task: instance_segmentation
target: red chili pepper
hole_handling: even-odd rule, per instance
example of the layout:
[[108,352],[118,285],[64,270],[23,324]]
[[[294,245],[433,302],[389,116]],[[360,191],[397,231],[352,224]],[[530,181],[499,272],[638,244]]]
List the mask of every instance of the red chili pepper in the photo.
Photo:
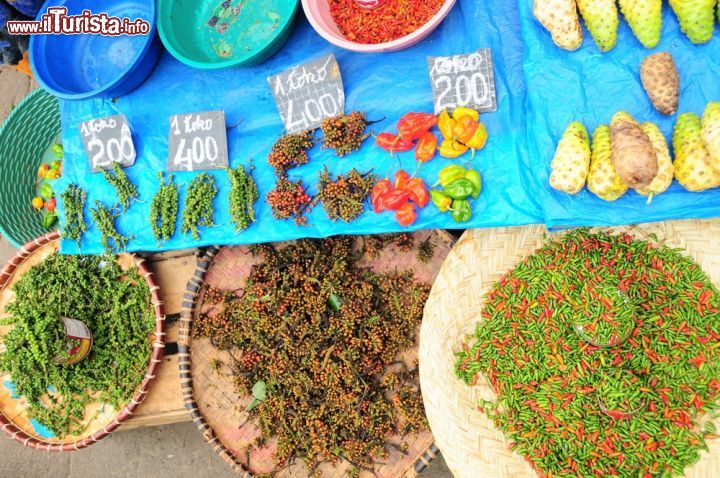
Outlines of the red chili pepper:
[[438,124],[438,119],[434,114],[426,113],[408,113],[399,120],[397,127],[399,136],[406,141],[412,141],[420,138],[432,128]]
[[406,185],[405,190],[410,193],[410,200],[417,205],[421,209],[425,207],[429,203],[430,199],[430,195],[426,186],[422,179],[417,177],[409,180]]
[[412,225],[417,219],[417,215],[414,204],[410,202],[407,202],[399,208],[396,213],[395,216],[400,226],[406,227]]
[[385,201],[387,196],[392,190],[392,185],[388,179],[384,179],[377,182],[373,189],[371,193],[371,201],[374,212],[379,214],[385,210]]
[[397,190],[406,190],[407,184],[410,179],[410,175],[404,170],[400,170],[396,172],[395,177],[393,188]]
[[383,203],[386,210],[398,211],[401,207],[408,203],[410,199],[410,193],[406,191],[397,189],[388,193],[385,197]]
[[382,149],[391,153],[405,152],[413,149],[415,145],[412,141],[404,139],[394,134],[385,132],[376,136],[376,144]]
[[415,154],[416,160],[420,163],[424,163],[433,159],[437,151],[438,143],[437,137],[432,132],[428,131],[419,140],[415,149]]

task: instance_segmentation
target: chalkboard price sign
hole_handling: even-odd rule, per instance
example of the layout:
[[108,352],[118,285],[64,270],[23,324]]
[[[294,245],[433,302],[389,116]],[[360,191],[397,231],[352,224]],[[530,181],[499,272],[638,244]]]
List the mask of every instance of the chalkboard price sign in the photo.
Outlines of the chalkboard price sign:
[[80,124],[80,131],[90,163],[91,171],[96,172],[113,168],[114,163],[118,163],[123,167],[128,167],[133,165],[136,159],[136,152],[132,138],[131,131],[126,118],[123,114],[90,120]]
[[323,119],[336,116],[344,113],[345,103],[344,87],[338,64],[333,54],[329,54],[313,61],[300,65],[268,78],[276,103],[287,133],[291,134],[320,127]]
[[223,169],[228,167],[227,131],[224,111],[218,110],[214,111],[175,115],[170,118],[169,147],[169,153],[167,167],[168,171],[190,171],[214,169]]
[[467,107],[475,109],[481,112],[492,112],[497,110],[497,104],[492,55],[491,49],[481,49],[473,53],[446,57],[429,57],[428,59],[435,104],[435,113],[439,114],[446,109],[450,111],[458,107]]

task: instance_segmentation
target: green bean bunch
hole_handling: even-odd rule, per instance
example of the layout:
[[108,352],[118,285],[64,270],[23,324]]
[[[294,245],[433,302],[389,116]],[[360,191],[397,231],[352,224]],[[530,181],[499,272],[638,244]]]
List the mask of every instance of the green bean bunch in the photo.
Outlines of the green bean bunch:
[[87,226],[84,219],[84,210],[87,193],[75,183],[69,185],[65,191],[61,195],[65,212],[65,225],[62,232],[62,238],[76,241],[79,247],[82,236],[87,230]]
[[176,231],[176,226],[179,204],[179,199],[178,186],[172,182],[172,175],[168,176],[167,182],[163,182],[163,172],[158,174],[161,183],[159,190],[154,197],[151,203],[150,214],[150,220],[153,230],[153,235],[158,242],[170,240]]
[[236,225],[236,232],[242,231],[248,228],[255,219],[254,205],[259,197],[257,185],[252,176],[251,172],[247,172],[243,166],[239,166],[236,170],[228,169],[228,175],[230,180],[231,188],[229,198],[230,212],[233,223]]
[[191,233],[195,241],[200,239],[199,226],[214,226],[214,219],[213,221],[214,212],[213,202],[218,191],[214,177],[206,173],[198,175],[189,186],[182,217],[182,221],[181,230],[183,234]]
[[114,163],[113,171],[103,170],[102,173],[107,181],[115,190],[120,200],[123,211],[125,211],[129,208],[131,201],[136,200],[139,196],[137,188],[129,179],[126,173],[118,163]]
[[102,236],[102,242],[106,253],[111,254],[123,252],[126,248],[128,243],[132,238],[131,236],[124,236],[117,231],[115,224],[116,219],[119,217],[119,213],[113,213],[99,201],[95,201],[95,206],[90,210],[93,220],[101,232]]

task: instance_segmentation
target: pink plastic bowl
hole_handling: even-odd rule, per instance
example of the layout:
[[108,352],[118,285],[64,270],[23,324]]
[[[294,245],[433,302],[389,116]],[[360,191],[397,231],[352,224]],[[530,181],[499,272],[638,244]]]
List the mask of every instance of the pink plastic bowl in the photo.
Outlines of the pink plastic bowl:
[[379,44],[363,44],[350,41],[346,39],[336,24],[331,14],[328,0],[302,0],[302,6],[307,17],[314,29],[325,39],[332,44],[345,49],[357,52],[372,53],[397,51],[408,48],[420,42],[438,27],[453,7],[457,0],[447,0],[435,16],[421,28],[406,36],[393,41]]

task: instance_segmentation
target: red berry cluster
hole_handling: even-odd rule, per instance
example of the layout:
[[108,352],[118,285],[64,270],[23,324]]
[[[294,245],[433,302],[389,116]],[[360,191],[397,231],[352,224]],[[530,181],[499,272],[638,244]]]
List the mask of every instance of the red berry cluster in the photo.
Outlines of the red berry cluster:
[[368,127],[368,122],[363,112],[356,111],[348,115],[342,115],[323,120],[321,127],[325,138],[324,148],[335,149],[338,156],[342,157],[356,150],[360,149],[362,143],[367,137],[364,130]]
[[302,181],[293,182],[285,177],[281,177],[278,182],[275,189],[267,195],[267,201],[273,211],[274,218],[286,220],[294,218],[297,225],[303,225],[307,223],[307,219],[304,215],[312,202],[312,198],[307,193]]
[[313,139],[315,131],[307,130],[302,133],[287,135],[280,138],[273,146],[268,156],[268,163],[275,169],[278,176],[284,176],[288,170],[294,167],[309,163],[309,157],[307,151],[314,146]]

